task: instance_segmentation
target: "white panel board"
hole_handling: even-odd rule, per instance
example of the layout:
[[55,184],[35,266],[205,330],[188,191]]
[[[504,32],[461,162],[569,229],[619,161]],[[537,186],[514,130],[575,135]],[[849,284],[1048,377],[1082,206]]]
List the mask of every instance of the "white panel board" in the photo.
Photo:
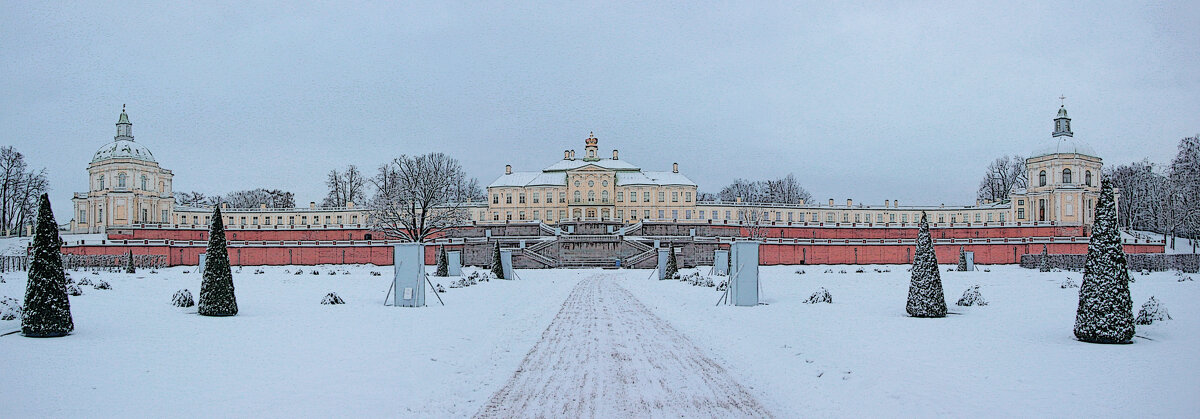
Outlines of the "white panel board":
[[513,271],[512,256],[512,250],[502,250],[500,251],[501,255],[501,261],[503,273],[506,279],[511,280],[516,279]]
[[714,253],[713,272],[717,275],[729,275],[729,259],[730,255],[728,250],[716,250]]
[[758,292],[759,243],[750,241],[740,241],[732,244],[731,249],[732,266],[730,276],[731,299],[736,306],[755,306],[759,303]]
[[461,276],[462,274],[461,251],[447,251],[448,275],[451,276]]
[[202,275],[203,275],[206,265],[206,253],[200,253],[198,256],[198,272]]
[[964,252],[965,256],[965,263],[967,271],[975,271],[976,269],[974,263],[974,252]]
[[424,285],[425,277],[424,252],[423,245],[416,243],[406,243],[394,245],[394,291],[395,305],[403,307],[420,307],[425,305],[425,289]]

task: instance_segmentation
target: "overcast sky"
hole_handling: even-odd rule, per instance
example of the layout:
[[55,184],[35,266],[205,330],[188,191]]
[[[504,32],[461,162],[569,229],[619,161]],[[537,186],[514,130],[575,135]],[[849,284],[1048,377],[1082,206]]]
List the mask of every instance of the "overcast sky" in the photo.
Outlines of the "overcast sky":
[[486,186],[512,164],[515,170],[538,170],[561,159],[563,149],[583,150],[583,139],[594,130],[604,156],[617,147],[622,158],[649,170],[669,170],[673,161],[705,191],[715,191],[735,178],[761,179],[794,173],[817,200],[852,198],[870,204],[898,198],[902,204],[970,204],[987,162],[1004,154],[1024,154],[1049,141],[1060,95],[1065,95],[1076,136],[1089,142],[1109,165],[1144,159],[1168,163],[1180,138],[1200,133],[1200,6],[1194,0],[1143,4],[1054,3],[1042,1],[984,6],[951,2],[921,6],[841,6],[846,2],[785,3],[739,2],[731,6],[661,5],[657,2],[511,5],[355,5],[343,1],[313,6],[248,2],[134,2],[45,5],[40,2],[5,2],[0,19],[0,96],[5,145],[14,145],[32,165],[47,168],[59,222],[69,220],[70,193],[87,189],[86,167],[97,148],[112,141],[121,104],[127,104],[136,140],[150,148],[161,165],[175,172],[175,191],[224,192],[262,187],[294,191],[300,205],[323,198],[326,172],[353,163],[369,171],[394,156],[439,151],[453,155]]

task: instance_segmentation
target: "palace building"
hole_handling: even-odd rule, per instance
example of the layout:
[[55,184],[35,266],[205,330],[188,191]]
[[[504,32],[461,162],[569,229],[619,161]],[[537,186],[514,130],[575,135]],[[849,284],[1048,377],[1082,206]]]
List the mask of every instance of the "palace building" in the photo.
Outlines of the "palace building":
[[[496,245],[512,250],[514,266],[525,268],[586,267],[654,267],[660,246],[679,250],[681,267],[712,263],[713,250],[727,248],[730,242],[751,237],[761,241],[760,262],[766,264],[912,263],[920,214],[928,214],[936,251],[941,262],[957,260],[960,250],[973,252],[977,263],[1024,263],[1023,258],[1046,249],[1055,254],[1086,254],[1102,165],[1099,155],[1073,134],[1066,108],[1061,107],[1049,137],[1026,161],[1028,187],[1011,191],[1007,200],[959,206],[909,206],[890,199],[879,205],[865,205],[852,200],[796,203],[699,202],[698,186],[672,162],[669,171],[644,170],[619,156],[617,149],[602,157],[596,135],[586,137],[582,157],[567,149],[560,160],[539,171],[513,171],[510,165],[487,187],[487,201],[455,204],[467,221],[432,238],[431,244],[462,251],[464,264],[488,265]],[[74,194],[73,233],[105,233],[105,239],[68,240],[62,251],[77,255],[154,255],[169,265],[195,265],[205,249],[212,208],[175,205],[172,172],[160,166],[151,151],[133,138],[131,121],[122,108],[114,140],[99,149],[88,166],[88,191]],[[360,207],[321,208],[311,201],[306,208],[222,208],[232,265],[308,265],[338,263],[392,264],[394,241],[371,227],[368,212]],[[1126,253],[1163,253],[1163,242],[1133,238],[1123,242]],[[428,246],[427,263],[434,263],[434,246]]]

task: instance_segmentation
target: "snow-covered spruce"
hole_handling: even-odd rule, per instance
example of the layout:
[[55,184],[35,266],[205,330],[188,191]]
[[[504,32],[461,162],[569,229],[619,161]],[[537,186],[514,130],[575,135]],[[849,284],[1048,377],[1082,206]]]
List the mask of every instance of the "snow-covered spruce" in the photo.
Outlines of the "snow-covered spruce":
[[961,272],[967,271],[965,248],[962,246],[960,246],[959,258],[958,259],[957,270]]
[[672,247],[668,247],[667,257],[664,274],[664,278],[673,279],[677,279],[678,269],[674,248]]
[[989,304],[982,296],[979,290],[980,286],[979,285],[975,285],[965,290],[961,298],[955,304],[959,306],[985,306]]
[[492,264],[490,269],[495,278],[500,279],[505,279],[502,265],[500,248],[499,246],[499,242],[497,242],[493,250]]
[[238,310],[226,243],[225,231],[219,205],[214,208],[210,225],[209,240],[206,250],[207,257],[199,295],[198,308],[198,314],[206,316],[233,316],[237,314]]
[[803,302],[807,304],[826,303],[831,304],[832,300],[831,294],[823,287],[821,287],[808,298],[808,299]]
[[1060,284],[1060,288],[1064,289],[1073,288],[1079,288],[1079,285],[1073,281],[1070,277],[1068,277]]
[[192,293],[186,289],[180,289],[173,295],[172,300],[172,304],[176,307],[191,307],[195,305]]
[[30,337],[56,337],[68,335],[74,328],[66,286],[65,274],[63,270],[60,250],[61,240],[58,234],[58,227],[52,212],[48,194],[41,195],[35,231],[30,247],[30,259],[28,271],[28,279],[23,307],[22,326],[22,335]]
[[93,286],[94,289],[101,290],[110,290],[112,289],[111,285],[107,282],[103,280],[98,280]]
[[344,300],[334,292],[330,292],[319,302],[323,305],[330,305],[345,304]]
[[74,284],[68,284],[65,289],[67,294],[70,296],[79,296],[83,294],[81,289],[78,285]]
[[444,246],[440,246],[437,255],[437,266],[435,276],[442,277],[448,277],[448,266],[447,253]]
[[126,262],[125,273],[133,274],[137,272],[134,265],[134,258],[131,249],[126,256]]
[[911,317],[944,317],[947,311],[947,307],[937,262],[928,226],[927,215],[923,212],[920,222],[917,241],[906,310]]
[[1142,305],[1134,322],[1139,325],[1149,325],[1156,321],[1170,320],[1171,318],[1166,308],[1152,295],[1145,304]]
[[6,321],[20,319],[22,315],[23,308],[19,300],[9,297],[0,298],[0,320]]
[[1131,279],[1117,224],[1116,207],[1111,182],[1107,179],[1102,179],[1099,199],[1096,204],[1093,231],[1089,244],[1083,280],[1080,290],[1074,334],[1081,341],[1096,343],[1131,343],[1135,329],[1129,285]]
[[1047,246],[1044,243],[1041,256],[1039,263],[1039,272],[1050,272],[1051,270],[1049,259],[1048,250]]

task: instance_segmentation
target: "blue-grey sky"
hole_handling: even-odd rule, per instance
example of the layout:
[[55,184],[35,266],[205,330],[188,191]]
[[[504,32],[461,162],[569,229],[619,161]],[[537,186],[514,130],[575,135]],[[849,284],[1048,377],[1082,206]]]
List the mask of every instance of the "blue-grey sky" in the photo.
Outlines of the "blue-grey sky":
[[650,170],[668,170],[673,161],[705,191],[715,191],[736,177],[758,179],[794,173],[817,199],[874,203],[897,198],[904,204],[971,203],[986,163],[1003,154],[1025,154],[1048,140],[1060,95],[1066,95],[1076,137],[1088,141],[1110,165],[1143,159],[1168,162],[1179,139],[1200,132],[1200,3],[1189,1],[1139,3],[963,2],[852,5],[847,2],[616,3],[413,3],[129,2],[67,4],[11,1],[0,15],[0,96],[5,145],[16,146],[34,166],[48,168],[58,221],[66,222],[71,192],[86,190],[86,166],[96,149],[112,140],[121,104],[127,104],[136,137],[175,175],[175,190],[215,193],[259,187],[290,189],[301,204],[322,199],[326,172],[353,163],[369,171],[395,155],[440,151],[450,153],[486,185],[511,164],[518,170],[538,170],[562,158],[562,149],[582,149],[584,137],[594,130],[604,155],[618,147],[622,158]]

